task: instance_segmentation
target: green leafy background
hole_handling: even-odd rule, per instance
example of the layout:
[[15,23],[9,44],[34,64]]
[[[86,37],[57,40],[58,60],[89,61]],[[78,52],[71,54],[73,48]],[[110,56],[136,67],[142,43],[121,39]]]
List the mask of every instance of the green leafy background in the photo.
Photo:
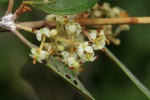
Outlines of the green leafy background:
[[[50,71],[48,67],[45,67],[40,64],[32,65],[32,59],[28,55],[30,51],[20,40],[11,33],[7,32],[8,33],[0,33],[0,100],[85,100],[67,84],[55,74]],[[80,77],[85,87],[89,90],[96,100],[148,100],[137,88],[125,75],[120,69],[120,68],[113,63],[108,57],[101,53],[100,52],[98,60],[92,63],[85,64],[85,69],[83,73],[82,73]],[[111,45],[107,47],[114,53],[123,63],[125,63],[132,72],[150,89],[150,45],[149,47],[150,40],[150,25],[132,25],[130,32],[124,32],[119,36],[123,43],[119,46],[115,46]],[[109,2],[115,6],[119,6],[124,9],[125,9],[129,12],[131,16],[150,16],[149,7],[150,1],[148,0],[101,0],[101,2]],[[19,20],[20,21],[39,20],[44,18],[45,14],[34,9],[33,8],[33,12],[28,12],[22,15]],[[38,44],[34,35],[32,35],[29,33],[22,31],[22,34],[26,37],[31,41]],[[0,5],[1,10],[0,15],[2,16],[5,12],[7,4],[8,3],[4,3]],[[15,9],[20,5],[21,0],[17,0],[15,4]]]

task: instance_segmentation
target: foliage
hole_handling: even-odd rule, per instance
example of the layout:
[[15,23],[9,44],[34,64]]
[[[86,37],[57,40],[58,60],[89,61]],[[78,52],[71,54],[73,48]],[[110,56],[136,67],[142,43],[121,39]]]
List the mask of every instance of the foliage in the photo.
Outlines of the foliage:
[[46,2],[43,3],[42,1],[44,0],[30,0],[27,2],[29,3],[36,8],[38,8],[44,11],[45,12],[54,14],[61,15],[71,14],[78,13],[82,11],[84,11],[92,7],[98,0],[48,0],[50,1],[45,0]]

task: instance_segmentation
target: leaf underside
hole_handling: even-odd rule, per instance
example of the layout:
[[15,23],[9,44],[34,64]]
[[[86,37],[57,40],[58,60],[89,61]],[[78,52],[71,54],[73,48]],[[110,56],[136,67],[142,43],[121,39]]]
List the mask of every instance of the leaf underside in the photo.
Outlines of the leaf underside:
[[73,87],[82,95],[84,96],[89,100],[94,100],[94,98],[92,96],[82,84],[75,73],[71,70],[70,70],[68,66],[65,66],[62,62],[58,61],[55,57],[51,56],[50,56],[48,61],[47,62],[49,63],[45,64],[53,70],[51,71],[54,71],[56,73],[62,78],[66,81]]
[[28,0],[28,2],[31,2],[31,5],[36,8],[43,10],[45,12],[53,14],[61,15],[65,15],[78,13],[86,10],[91,8],[95,5],[98,0],[52,0],[54,1],[50,0]]

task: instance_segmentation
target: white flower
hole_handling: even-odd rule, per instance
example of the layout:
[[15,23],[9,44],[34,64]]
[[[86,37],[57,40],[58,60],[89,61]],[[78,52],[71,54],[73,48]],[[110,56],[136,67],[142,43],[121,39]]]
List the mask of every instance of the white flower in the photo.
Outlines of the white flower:
[[51,48],[50,46],[48,51],[42,50],[38,50],[38,48],[32,48],[31,50],[31,54],[28,54],[34,59],[34,63],[35,65],[36,61],[40,62],[41,64],[43,59],[44,60],[48,59],[49,51]]
[[103,30],[99,31],[101,32],[99,33],[95,30],[91,30],[89,34],[90,37],[89,38],[91,41],[92,42],[94,43],[91,45],[94,50],[99,50],[103,49],[106,43],[106,39],[107,41],[105,34]]
[[120,14],[122,10],[118,7],[113,7],[112,10],[112,14],[113,12],[116,16]]
[[62,51],[64,52],[61,52],[63,59],[62,60],[63,62],[67,62],[68,57],[69,59],[70,53],[66,51]]
[[89,40],[95,40],[97,37],[97,30],[91,30],[89,34],[90,38],[89,36]]
[[56,22],[57,22],[64,25],[65,24],[66,24],[68,20],[67,21],[67,17],[61,16],[56,16]]
[[57,15],[51,14],[49,15],[47,15],[46,20],[53,22],[57,22],[64,25],[64,23],[65,25],[68,20],[67,17]]
[[96,57],[94,57],[94,52],[91,46],[90,47],[88,42],[85,42],[83,43],[78,46],[78,56],[82,59],[83,63],[85,61],[94,61]]
[[68,65],[68,66],[72,66],[74,64],[75,60],[75,58],[74,57],[70,57],[67,59]]
[[11,14],[9,14],[5,16],[2,18],[2,24],[5,26],[7,26],[5,27],[11,30],[15,30],[16,28],[16,26],[14,24],[13,15]]
[[70,53],[66,51],[64,51],[61,53],[63,57],[63,60],[62,61],[66,63],[64,64],[68,64],[69,67],[79,67],[80,66],[78,61],[77,60],[77,55],[74,54],[73,56],[70,56]]
[[50,37],[52,35],[57,35],[57,31],[58,30],[54,29],[51,30],[46,27],[44,28],[43,28],[37,31],[36,36],[39,41],[41,41],[43,35],[47,35],[45,36]]
[[81,28],[80,24],[74,21],[75,20],[70,20],[65,26],[66,30],[68,33],[69,34],[74,34],[79,35],[80,32],[81,34]]
[[105,43],[106,40],[102,39],[101,41],[97,41],[97,42],[91,45],[94,50],[102,50],[105,46],[106,41]]
[[42,35],[47,35],[45,36],[50,37],[50,30],[46,27],[44,28],[43,28],[37,31],[37,32],[36,36],[39,41],[41,41],[42,37]]

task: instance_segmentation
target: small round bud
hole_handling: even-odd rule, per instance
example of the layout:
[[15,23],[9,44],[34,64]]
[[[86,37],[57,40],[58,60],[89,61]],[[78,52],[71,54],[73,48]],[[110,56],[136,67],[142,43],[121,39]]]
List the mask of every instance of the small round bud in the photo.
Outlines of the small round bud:
[[57,35],[58,31],[56,29],[52,29],[50,32],[51,35]]
[[79,62],[77,61],[76,60],[73,64],[75,68],[79,68],[80,66]]
[[68,30],[69,32],[74,33],[76,31],[77,27],[73,24],[68,26]]
[[59,45],[57,47],[59,51],[64,51],[65,48],[63,47],[65,46]]
[[49,15],[47,15],[45,19],[48,21],[55,22],[56,20],[55,19],[57,15],[51,14]]
[[100,17],[102,15],[101,11],[97,10],[94,10],[93,15],[96,17]]

